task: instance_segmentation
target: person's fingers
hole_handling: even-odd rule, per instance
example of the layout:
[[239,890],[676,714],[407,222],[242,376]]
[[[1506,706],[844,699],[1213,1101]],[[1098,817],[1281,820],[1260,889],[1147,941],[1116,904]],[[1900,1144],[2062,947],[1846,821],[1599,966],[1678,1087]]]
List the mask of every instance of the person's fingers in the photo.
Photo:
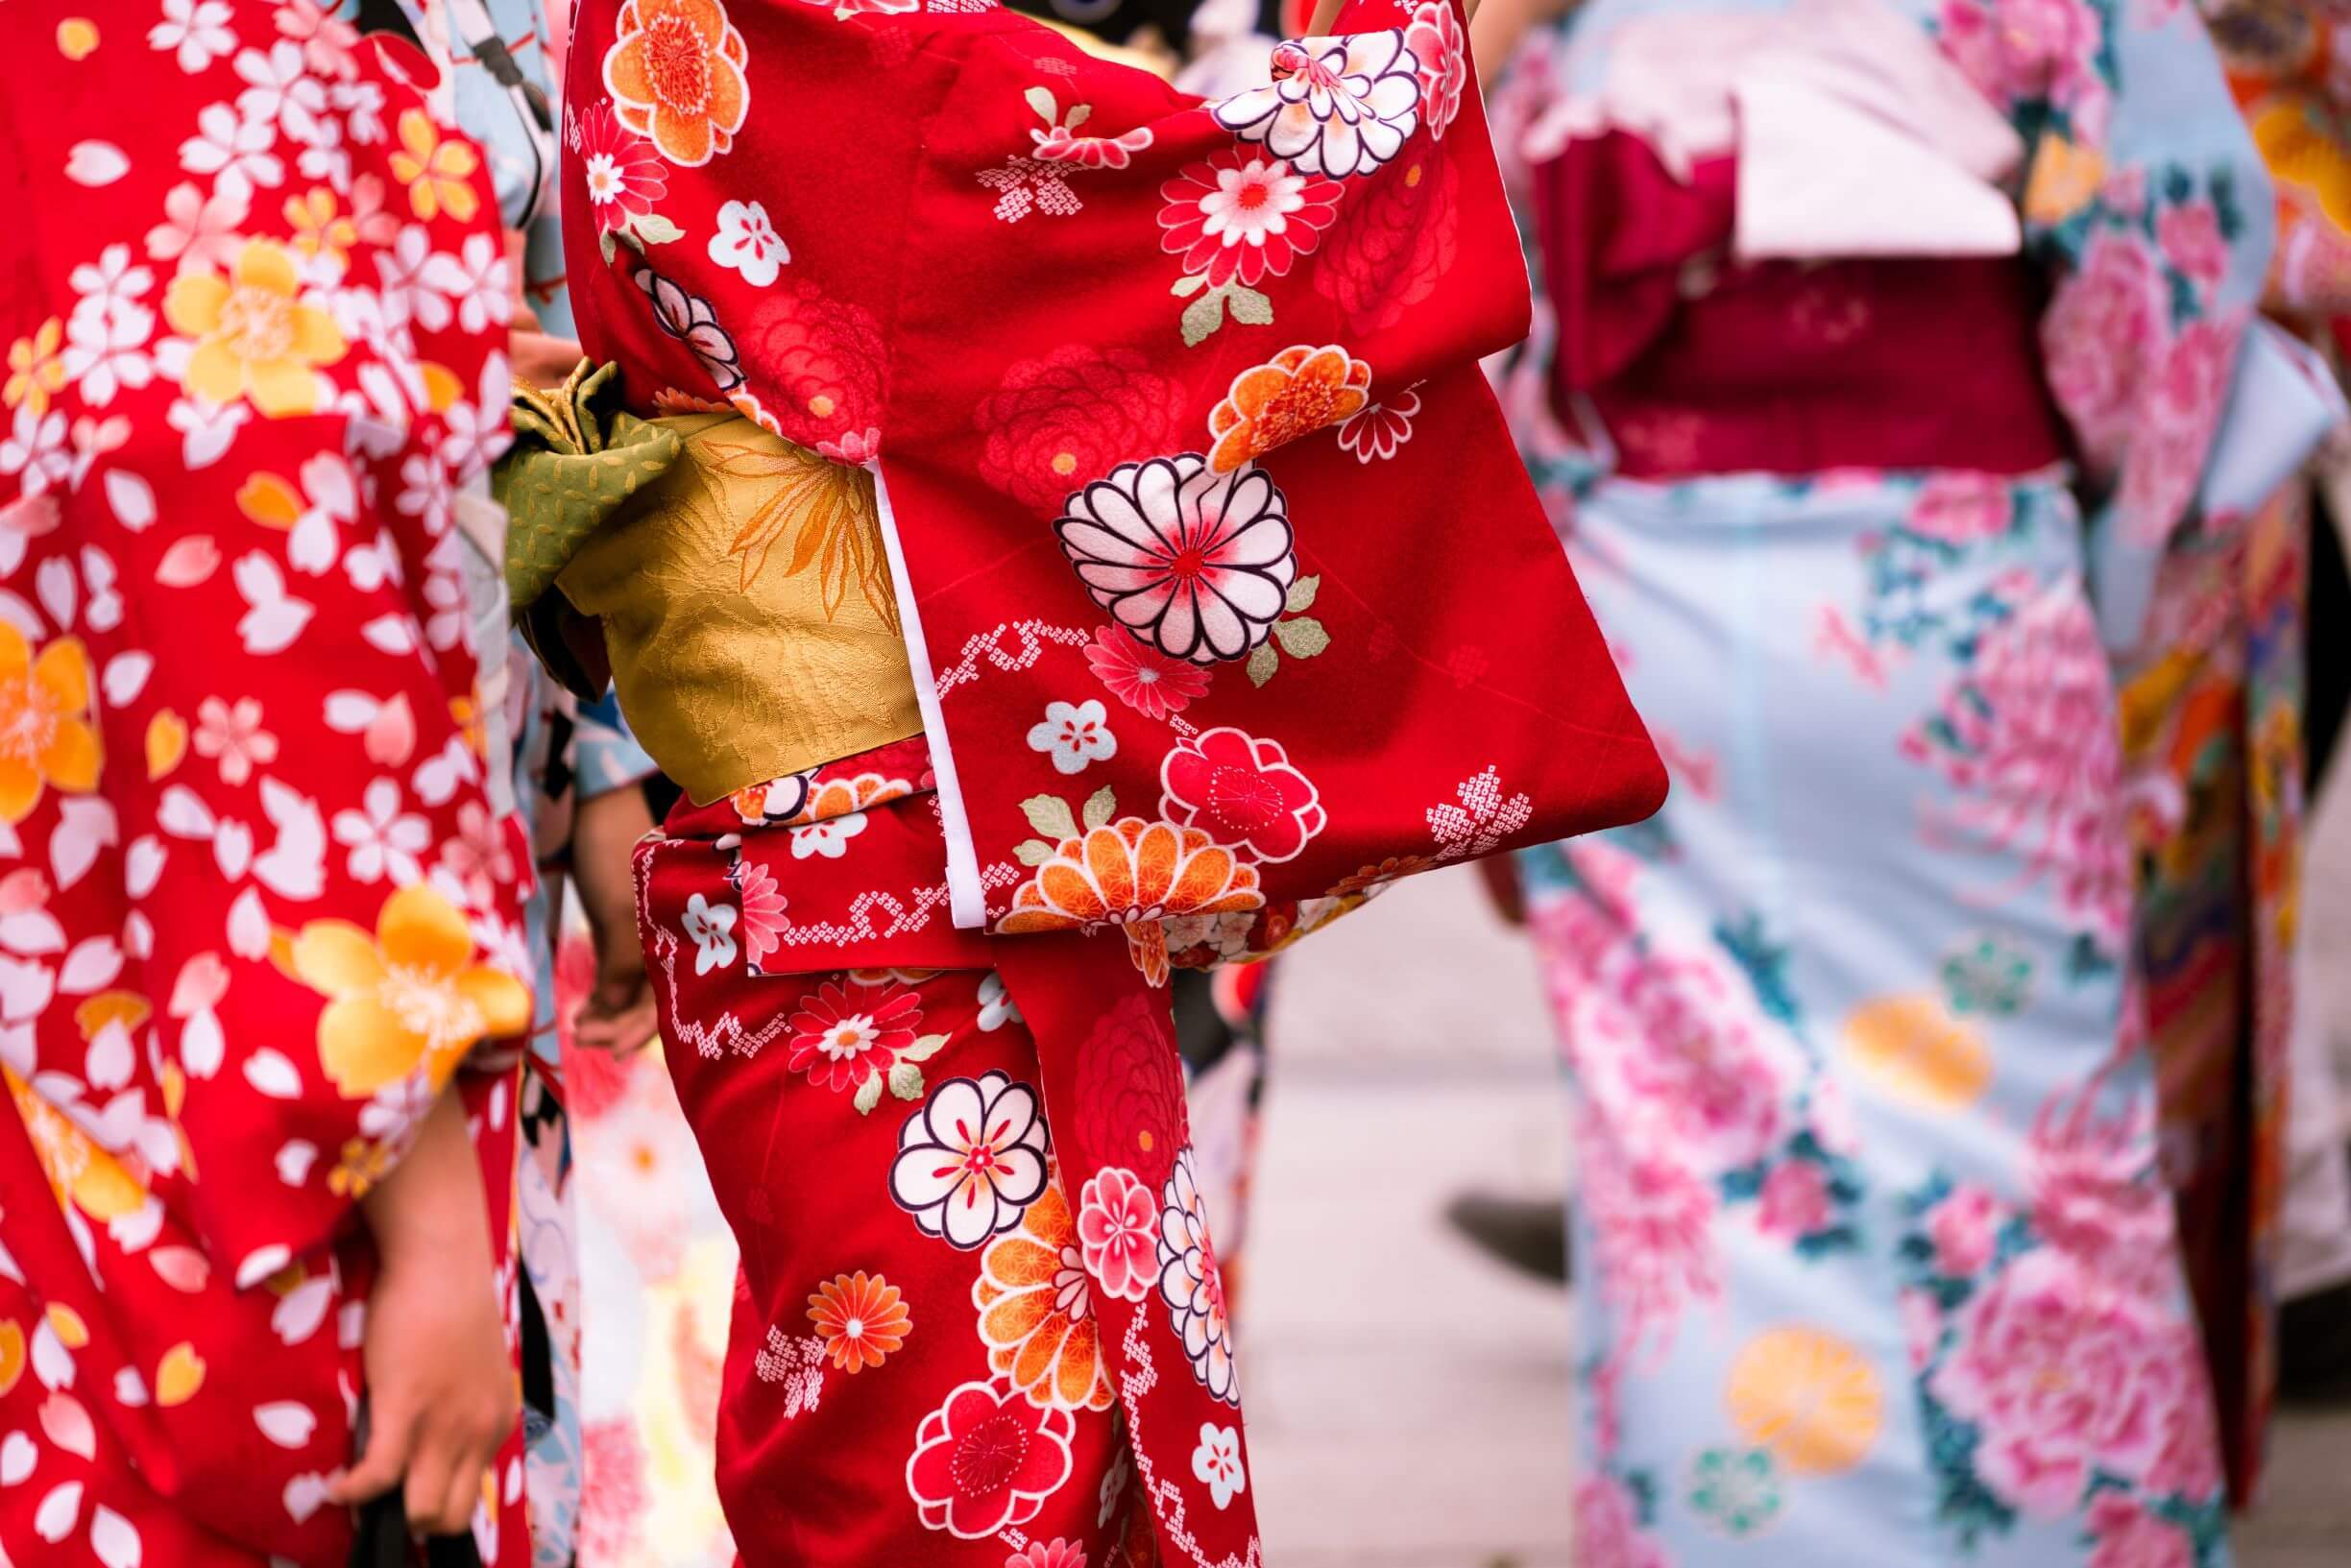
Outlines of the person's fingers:
[[443,1512],[451,1489],[453,1473],[458,1469],[459,1455],[448,1433],[437,1429],[424,1434],[408,1467],[403,1493],[403,1508],[411,1532],[427,1534],[451,1532],[443,1525]]
[[448,1495],[444,1502],[435,1532],[445,1534],[460,1534],[470,1529],[473,1511],[483,1497],[482,1481],[490,1460],[490,1455],[471,1451],[456,1468],[451,1477]]
[[370,1410],[371,1430],[367,1446],[358,1462],[327,1484],[327,1497],[336,1504],[349,1507],[368,1502],[395,1488],[406,1471],[416,1436],[417,1415],[392,1407],[378,1407]]

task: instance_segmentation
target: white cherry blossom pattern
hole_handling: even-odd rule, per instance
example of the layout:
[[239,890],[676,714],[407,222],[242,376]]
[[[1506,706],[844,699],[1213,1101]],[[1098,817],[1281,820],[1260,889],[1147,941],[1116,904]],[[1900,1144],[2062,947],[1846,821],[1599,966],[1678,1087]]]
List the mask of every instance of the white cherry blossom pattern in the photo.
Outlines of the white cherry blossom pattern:
[[788,834],[791,855],[796,859],[805,859],[814,856],[838,860],[846,852],[848,841],[861,833],[869,824],[865,813],[859,811],[829,818],[789,830]]
[[1089,699],[1081,703],[1049,702],[1044,718],[1029,730],[1026,741],[1031,750],[1049,755],[1057,772],[1066,776],[1080,773],[1092,762],[1107,760],[1117,754],[1117,738],[1108,726],[1106,710],[1101,700]]
[[734,963],[738,953],[734,932],[738,918],[738,909],[726,905],[713,905],[700,893],[694,893],[680,918],[684,933],[696,947],[695,973],[700,976]]
[[1245,140],[1262,143],[1271,155],[1286,159],[1301,173],[1340,179],[1368,175],[1397,155],[1418,128],[1422,99],[1421,64],[1399,28],[1335,37],[1283,42],[1272,51],[1273,80],[1269,85],[1248,89],[1211,107],[1218,123]]
[[728,201],[720,206],[716,218],[716,230],[708,242],[708,253],[713,262],[739,273],[754,287],[766,287],[775,281],[783,265],[790,261],[789,250],[775,229],[763,204],[757,202]]
[[1285,496],[1265,472],[1250,462],[1219,475],[1201,453],[1188,453],[1123,465],[1070,495],[1054,530],[1086,590],[1121,625],[1170,657],[1203,663],[1240,659],[1268,639],[1284,607],[1297,567]]
[[1228,1508],[1233,1498],[1246,1492],[1247,1483],[1238,1430],[1234,1427],[1203,1422],[1192,1461],[1194,1477],[1209,1487],[1212,1502],[1219,1510]]
[[1015,1227],[1048,1184],[1047,1132],[1036,1090],[997,1071],[976,1079],[961,1076],[941,1083],[901,1127],[900,1147],[888,1176],[889,1194],[925,1234],[939,1237],[960,1250],[976,1250],[994,1236]]

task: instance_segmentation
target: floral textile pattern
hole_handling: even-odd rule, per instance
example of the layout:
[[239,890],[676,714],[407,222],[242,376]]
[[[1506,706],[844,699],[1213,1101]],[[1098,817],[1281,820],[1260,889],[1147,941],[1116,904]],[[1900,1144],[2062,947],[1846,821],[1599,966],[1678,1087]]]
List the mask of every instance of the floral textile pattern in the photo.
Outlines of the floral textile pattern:
[[1240,1400],[1224,1285],[1207,1226],[1204,1204],[1197,1181],[1192,1151],[1187,1147],[1177,1157],[1161,1197],[1158,1291],[1191,1363],[1192,1373],[1213,1397],[1238,1408]]
[[649,138],[662,157],[678,167],[694,167],[729,151],[750,109],[750,89],[742,69],[749,56],[742,35],[731,22],[721,0],[633,0],[620,11],[618,36],[602,60],[602,83],[616,102],[618,123]]
[[[0,1157],[13,1200],[0,1216],[0,1482],[11,1490],[0,1556],[112,1564],[347,1560],[353,1524],[321,1479],[349,1462],[367,1380],[356,1350],[367,1276],[355,1209],[403,1159],[424,1118],[448,1096],[484,1177],[486,1266],[512,1293],[517,1049],[532,1020],[519,834],[490,789],[480,659],[461,571],[458,522],[505,443],[508,272],[480,154],[349,29],[308,5],[175,0],[70,17],[0,13],[12,76],[0,144],[43,233],[16,226],[0,275],[0,570],[12,589],[0,646]],[[519,1427],[464,1532],[487,1568],[530,1562]]]
[[1285,42],[1273,51],[1273,84],[1246,91],[1211,106],[1218,123],[1245,140],[1262,143],[1270,155],[1290,161],[1300,173],[1341,179],[1368,174],[1396,156],[1418,126],[1422,103],[1421,65],[1399,28],[1331,38]]
[[1185,274],[1204,277],[1213,287],[1234,282],[1251,287],[1266,278],[1286,277],[1296,258],[1312,254],[1336,214],[1343,187],[1331,180],[1300,172],[1285,160],[1235,149],[1217,152],[1201,162],[1189,165],[1161,187],[1163,249],[1181,257]]
[[1235,377],[1227,397],[1210,415],[1210,434],[1216,439],[1208,459],[1212,471],[1228,472],[1301,436],[1351,419],[1368,405],[1371,369],[1336,345],[1322,348],[1297,346]]
[[1248,463],[1219,474],[1200,453],[1188,453],[1121,466],[1071,495],[1054,528],[1082,583],[1118,623],[1172,658],[1205,663],[1241,658],[1271,636],[1297,569],[1283,494],[1264,471]]
[[1252,737],[1235,728],[1220,727],[1185,739],[1167,753],[1162,764],[1162,813],[1169,821],[1207,831],[1219,843],[1246,849],[1260,862],[1279,862],[1296,856],[1323,826],[1327,817],[1312,783],[1290,762],[1279,742]]
[[992,1072],[978,1079],[955,1078],[940,1084],[902,1126],[900,1152],[889,1173],[889,1195],[926,1232],[964,1250],[979,1248],[995,1236],[1020,1225],[1027,1208],[1047,1191],[1046,1130],[1034,1089]]

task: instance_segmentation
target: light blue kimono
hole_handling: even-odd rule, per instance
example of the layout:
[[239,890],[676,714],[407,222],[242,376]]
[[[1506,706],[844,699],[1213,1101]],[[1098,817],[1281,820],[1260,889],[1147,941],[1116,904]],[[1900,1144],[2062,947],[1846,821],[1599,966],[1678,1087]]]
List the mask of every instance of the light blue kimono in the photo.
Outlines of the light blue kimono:
[[[1608,433],[1588,408],[1554,407],[1544,329],[1497,378],[1629,689],[1674,772],[1674,794],[1655,820],[1520,856],[1573,1083],[1581,1418],[1577,1511],[1581,1568],[1677,1568],[1726,1563],[2220,1568],[2227,1556],[2221,1471],[2198,1331],[2181,1283],[2171,1201],[2157,1168],[2155,1092],[2127,974],[2131,875],[2110,643],[2134,637],[2156,562],[2190,508],[2270,249],[2270,190],[2193,11],[2124,0],[1906,0],[1900,6],[2017,129],[2035,179],[2022,243],[2055,289],[2040,339],[2083,464],[2000,476],[1946,470],[1704,474],[1660,483],[1612,475]],[[1733,0],[1592,0],[1556,36],[1539,39],[1495,94],[1498,122],[1588,125],[1625,36],[1709,27],[1786,8]]]

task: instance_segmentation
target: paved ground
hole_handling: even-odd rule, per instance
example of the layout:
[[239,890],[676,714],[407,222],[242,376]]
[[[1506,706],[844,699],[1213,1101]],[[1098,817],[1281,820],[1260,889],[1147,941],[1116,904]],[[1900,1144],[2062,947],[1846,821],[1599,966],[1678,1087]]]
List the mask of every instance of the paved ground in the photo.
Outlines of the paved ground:
[[[1243,1314],[1255,1489],[1272,1563],[1293,1568],[1565,1568],[1572,1560],[1565,1489],[1570,1368],[1566,1299],[1487,1263],[1446,1231],[1439,1212],[1447,1194],[1471,1184],[1536,1194],[1558,1189],[1566,1155],[1550,1040],[1530,958],[1485,912],[1473,878],[1455,872],[1411,883],[1301,949],[1285,968],[1273,1024],[1279,1050],[1269,1101]],[[2242,1568],[2344,1568],[2351,1563],[2351,1413],[2282,1423],[2268,1504],[2238,1538]],[[2351,798],[2325,823],[2310,913],[2351,954]],[[2351,1007],[2335,1011],[2351,1039]]]

